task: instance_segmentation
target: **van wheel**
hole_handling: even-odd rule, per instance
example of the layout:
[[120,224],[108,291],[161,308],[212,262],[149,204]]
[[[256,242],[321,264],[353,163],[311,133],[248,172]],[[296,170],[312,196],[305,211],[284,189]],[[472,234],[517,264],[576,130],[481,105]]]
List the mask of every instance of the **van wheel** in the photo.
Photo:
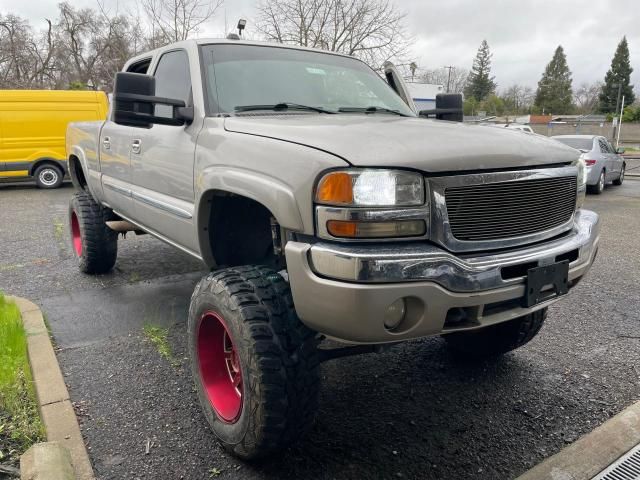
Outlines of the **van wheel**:
[[117,255],[117,233],[109,228],[105,223],[114,217],[113,212],[109,209],[103,207],[96,202],[88,192],[83,191],[74,193],[69,206],[69,221],[71,237],[72,250],[78,260],[80,269],[83,273],[94,274],[106,273],[112,269],[115,263]]
[[51,164],[45,164],[36,168],[34,175],[36,183],[39,188],[48,189],[59,188],[63,182],[64,173],[60,168]]
[[547,307],[524,316],[476,330],[464,332],[458,332],[444,335],[447,345],[455,356],[475,359],[493,357],[498,356],[523,346],[535,337],[539,332],[547,316]]
[[311,426],[317,409],[319,386],[319,360],[315,333],[303,325],[296,315],[288,285],[278,273],[264,266],[243,266],[220,270],[203,277],[195,288],[191,301],[188,319],[189,350],[193,376],[199,401],[209,425],[223,447],[238,457],[247,460],[262,458],[289,446],[304,434]]

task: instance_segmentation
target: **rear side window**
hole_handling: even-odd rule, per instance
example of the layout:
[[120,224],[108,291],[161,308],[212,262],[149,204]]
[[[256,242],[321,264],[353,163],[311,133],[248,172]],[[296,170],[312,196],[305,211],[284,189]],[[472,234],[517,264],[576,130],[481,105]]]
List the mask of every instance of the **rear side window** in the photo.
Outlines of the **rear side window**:
[[602,153],[610,153],[608,146],[605,140],[601,139],[598,139],[599,143],[600,149]]
[[151,57],[146,59],[142,60],[135,63],[129,66],[126,71],[130,73],[146,74],[150,65],[151,61]]
[[612,145],[609,141],[610,140],[605,140],[609,153],[616,153],[616,151]]

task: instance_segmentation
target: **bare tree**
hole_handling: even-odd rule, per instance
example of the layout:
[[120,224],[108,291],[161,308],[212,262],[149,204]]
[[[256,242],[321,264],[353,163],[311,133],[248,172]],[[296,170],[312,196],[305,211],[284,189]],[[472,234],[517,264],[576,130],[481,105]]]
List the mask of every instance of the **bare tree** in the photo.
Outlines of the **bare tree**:
[[500,97],[504,102],[506,110],[513,114],[520,114],[528,112],[533,104],[535,93],[532,87],[517,84],[513,84],[502,92]]
[[583,82],[574,93],[574,102],[577,107],[578,113],[585,114],[594,112],[598,108],[599,102],[599,96],[603,86],[602,82],[589,83]]
[[385,61],[401,58],[407,54],[410,40],[406,34],[405,14],[399,11],[390,0],[264,0],[258,5],[257,28],[268,40],[328,50],[352,55],[365,61],[375,68],[381,68]]
[[169,43],[184,40],[197,33],[202,25],[211,18],[222,4],[224,0],[142,0],[141,5],[151,21],[151,33],[149,37],[153,48]]
[[60,15],[57,26],[58,46],[58,61],[62,65],[60,77],[58,81],[59,86],[65,88],[72,84],[81,86],[91,84],[96,88],[110,90],[114,73],[122,67],[126,60],[137,53],[136,47],[141,46],[142,32],[138,23],[134,23],[125,15],[109,15],[99,3],[101,9],[76,9],[66,2],[59,5]]
[[467,69],[455,67],[451,69],[450,78],[448,68],[443,68],[428,70],[426,70],[420,74],[419,78],[421,82],[441,85],[445,86],[449,83],[449,89],[450,93],[461,93],[464,89],[467,81],[468,73]]
[[0,88],[43,88],[47,86],[54,73],[54,64],[53,59],[55,48],[51,22],[47,20],[48,30],[35,34],[26,20],[11,14],[4,16],[0,15]]

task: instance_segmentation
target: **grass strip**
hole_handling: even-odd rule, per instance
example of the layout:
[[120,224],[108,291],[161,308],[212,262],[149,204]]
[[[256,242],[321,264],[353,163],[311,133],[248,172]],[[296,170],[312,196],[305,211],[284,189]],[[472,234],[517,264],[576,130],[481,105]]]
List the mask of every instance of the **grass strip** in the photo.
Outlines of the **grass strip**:
[[7,300],[0,291],[0,463],[17,463],[21,454],[33,444],[44,440],[45,432],[38,411],[27,353],[27,341],[19,309],[14,303]]

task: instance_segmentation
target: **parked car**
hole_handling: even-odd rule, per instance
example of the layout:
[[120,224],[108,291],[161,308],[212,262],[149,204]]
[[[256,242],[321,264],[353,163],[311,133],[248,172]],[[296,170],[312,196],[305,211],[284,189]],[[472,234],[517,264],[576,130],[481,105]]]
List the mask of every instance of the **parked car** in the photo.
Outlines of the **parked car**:
[[14,180],[32,177],[39,188],[55,188],[60,187],[67,172],[67,165],[65,147],[65,137],[67,126],[70,122],[88,120],[105,120],[107,115],[107,98],[104,92],[90,91],[9,90],[0,90],[0,179]]
[[509,124],[497,124],[494,126],[515,130],[517,130],[533,134],[535,133],[532,128],[528,125],[517,124],[515,123],[511,123]]
[[593,135],[560,135],[550,137],[581,152],[581,158],[585,163],[587,171],[587,191],[591,193],[598,194],[602,193],[607,183],[611,182],[615,185],[621,185],[624,179],[626,164],[624,158],[621,154],[625,152],[623,148],[615,149],[605,137]]
[[[401,75],[389,64],[384,79],[362,61],[333,52],[236,40],[198,39],[173,44],[130,59],[115,79],[112,115],[106,122],[72,123],[66,131],[71,178],[77,190],[69,205],[71,244],[82,273],[104,273],[116,264],[119,231],[147,232],[203,261],[212,271],[196,285],[189,308],[187,334],[196,391],[208,423],[224,447],[243,459],[263,457],[296,441],[311,426],[317,405],[321,361],[367,352],[419,337],[443,335],[454,354],[474,358],[497,356],[528,343],[541,329],[548,309],[584,277],[596,256],[599,238],[598,214],[584,209],[585,173],[578,151],[544,137],[418,117]],[[345,344],[337,349],[318,344],[325,337]]]

